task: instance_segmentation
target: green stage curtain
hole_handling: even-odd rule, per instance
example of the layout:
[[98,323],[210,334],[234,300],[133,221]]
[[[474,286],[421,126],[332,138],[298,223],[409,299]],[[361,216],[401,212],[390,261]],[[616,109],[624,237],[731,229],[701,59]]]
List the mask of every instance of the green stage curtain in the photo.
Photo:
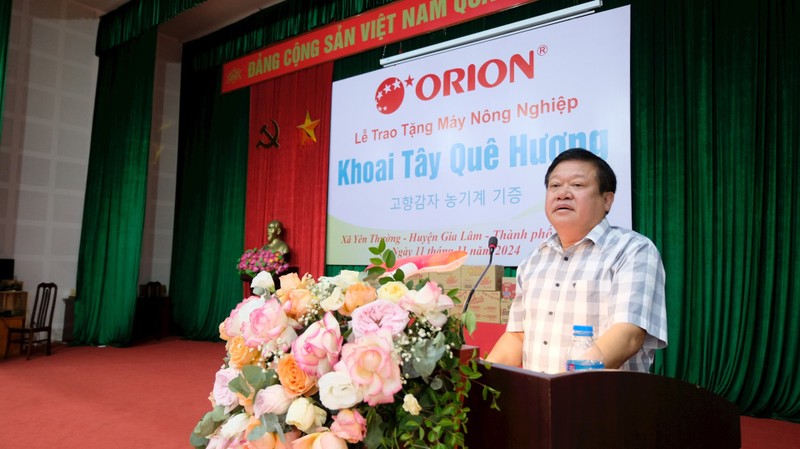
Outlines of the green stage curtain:
[[185,11],[205,2],[207,0],[130,0],[118,8],[101,17],[96,44],[96,54],[100,55],[114,47],[136,38]]
[[249,89],[243,89],[221,96],[221,70],[191,72],[184,66],[182,76],[181,110],[179,132],[179,161],[171,272],[173,316],[181,334],[190,339],[215,340],[219,338],[218,326],[242,298],[242,283],[235,268],[243,248],[245,192],[247,172]]
[[[0,111],[3,111],[5,85],[9,38],[12,2],[0,2]],[[2,136],[2,116],[0,116],[0,139]]]
[[800,8],[796,1],[705,1],[634,1],[632,24],[632,77],[634,226],[651,236],[661,250],[667,273],[669,345],[657,360],[655,371],[706,387],[738,404],[744,414],[800,421],[800,264],[796,263],[800,252],[800,108]]
[[75,344],[127,345],[130,339],[136,299],[146,195],[147,166],[150,143],[153,85],[157,36],[154,30],[101,56],[98,76],[78,264],[77,285],[78,299],[75,305]]

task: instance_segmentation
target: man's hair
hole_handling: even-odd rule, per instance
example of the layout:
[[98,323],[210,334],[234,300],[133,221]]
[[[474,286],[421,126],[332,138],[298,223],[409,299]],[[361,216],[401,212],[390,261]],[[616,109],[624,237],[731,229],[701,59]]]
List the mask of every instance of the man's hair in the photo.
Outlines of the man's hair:
[[610,192],[615,193],[616,189],[616,177],[612,169],[606,161],[589,151],[582,148],[572,148],[561,153],[553,160],[546,173],[545,180],[545,187],[548,186],[551,173],[558,164],[565,161],[575,160],[588,162],[594,165],[599,186],[600,193]]

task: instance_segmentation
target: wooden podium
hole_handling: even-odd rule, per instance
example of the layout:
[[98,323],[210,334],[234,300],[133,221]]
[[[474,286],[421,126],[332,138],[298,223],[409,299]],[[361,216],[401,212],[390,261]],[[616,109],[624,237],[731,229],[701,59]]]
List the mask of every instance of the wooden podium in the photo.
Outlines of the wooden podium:
[[466,443],[469,448],[544,449],[612,448],[717,449],[741,448],[739,409],[734,404],[700,387],[678,380],[652,374],[612,370],[574,372],[548,375],[497,364],[488,369],[479,361],[483,376],[477,381],[502,391],[498,401],[500,412],[489,409],[489,404],[481,398],[481,386],[474,384],[467,403],[470,408]]

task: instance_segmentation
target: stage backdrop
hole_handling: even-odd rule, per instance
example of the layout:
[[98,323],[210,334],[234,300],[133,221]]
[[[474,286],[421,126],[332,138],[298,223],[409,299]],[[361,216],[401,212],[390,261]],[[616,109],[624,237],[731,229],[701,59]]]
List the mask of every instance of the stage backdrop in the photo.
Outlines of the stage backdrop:
[[555,155],[571,147],[584,147],[608,161],[618,175],[618,190],[610,218],[612,224],[631,228],[630,151],[630,12],[627,6],[408,62],[333,83],[327,241],[327,264],[361,264],[368,248],[384,238],[400,257],[459,249],[470,251],[470,263],[485,264],[487,239],[494,234],[499,240],[494,262],[516,267],[525,255],[553,232],[544,213],[544,174]]
[[333,63],[326,63],[251,86],[250,137],[247,176],[247,191],[245,225],[245,248],[260,247],[267,243],[267,223],[275,218],[284,224],[284,239],[290,247],[290,264],[300,268],[300,274],[307,272],[321,275],[324,271],[325,225],[329,152],[330,94]]

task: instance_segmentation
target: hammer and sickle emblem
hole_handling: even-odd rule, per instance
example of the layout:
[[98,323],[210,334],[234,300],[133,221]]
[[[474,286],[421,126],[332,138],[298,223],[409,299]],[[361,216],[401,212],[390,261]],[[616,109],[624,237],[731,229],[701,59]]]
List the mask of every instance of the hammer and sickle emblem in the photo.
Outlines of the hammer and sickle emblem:
[[266,124],[262,125],[260,130],[260,134],[266,137],[266,141],[259,140],[256,144],[256,147],[260,147],[268,149],[274,146],[276,149],[280,147],[278,140],[280,131],[278,123],[273,119],[272,122],[274,126],[274,134],[270,133],[268,128]]

